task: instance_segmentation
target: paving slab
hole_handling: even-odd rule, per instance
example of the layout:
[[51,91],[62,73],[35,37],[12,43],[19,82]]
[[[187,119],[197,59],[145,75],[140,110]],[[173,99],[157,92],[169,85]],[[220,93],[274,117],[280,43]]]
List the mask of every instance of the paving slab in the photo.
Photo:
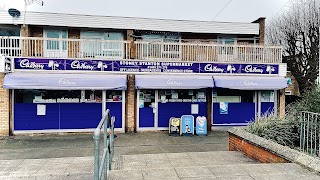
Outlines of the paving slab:
[[181,178],[187,178],[187,177],[191,178],[200,177],[204,177],[208,176],[210,177],[214,176],[210,170],[206,167],[203,167],[195,166],[193,167],[179,167],[175,168],[176,171],[180,179]]
[[160,168],[156,169],[144,169],[140,171],[142,171],[143,179],[148,179],[152,180],[159,179],[172,179],[172,180],[176,179],[180,179],[177,174],[175,170],[173,168],[169,168],[161,169],[163,168]]
[[108,176],[108,179],[116,180],[117,179],[127,179],[138,180],[142,180],[143,178],[142,171],[140,170],[123,170],[120,172],[119,172],[116,170],[112,171],[111,171]]
[[249,175],[248,173],[243,170],[240,166],[236,165],[218,165],[214,166],[209,166],[208,168],[213,174],[214,175],[218,177],[224,176],[228,176],[232,175],[237,176],[245,176]]

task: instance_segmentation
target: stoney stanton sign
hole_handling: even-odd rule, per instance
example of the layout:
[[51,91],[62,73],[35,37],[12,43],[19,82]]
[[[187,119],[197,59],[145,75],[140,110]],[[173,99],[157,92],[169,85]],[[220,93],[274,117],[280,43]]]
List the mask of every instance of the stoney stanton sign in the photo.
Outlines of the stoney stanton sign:
[[14,58],[14,65],[15,69],[52,70],[65,70],[98,71],[121,72],[151,72],[174,73],[198,73],[221,74],[227,74],[231,73],[236,74],[273,74],[275,75],[279,73],[279,64],[240,64],[222,63],[218,63],[179,62],[163,62],[143,61],[121,60],[89,60],[67,59],[56,59],[34,58]]

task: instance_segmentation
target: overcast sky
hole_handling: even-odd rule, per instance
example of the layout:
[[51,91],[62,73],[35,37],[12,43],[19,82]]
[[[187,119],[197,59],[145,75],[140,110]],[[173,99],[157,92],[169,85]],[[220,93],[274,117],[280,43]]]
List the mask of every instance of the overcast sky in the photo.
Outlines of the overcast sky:
[[[44,0],[44,6],[40,6],[36,4],[28,6],[27,11],[42,11],[49,12],[70,13],[85,14],[104,15],[117,16],[140,17],[154,18],[175,19],[200,20],[208,20],[238,22],[251,22],[261,17],[265,17],[270,20],[272,17],[276,16],[279,11],[283,10],[288,1],[289,0],[232,0],[220,14],[216,16],[230,0],[152,0]],[[6,10],[9,8],[15,8],[21,11],[24,11],[24,0],[0,0],[0,9]]]

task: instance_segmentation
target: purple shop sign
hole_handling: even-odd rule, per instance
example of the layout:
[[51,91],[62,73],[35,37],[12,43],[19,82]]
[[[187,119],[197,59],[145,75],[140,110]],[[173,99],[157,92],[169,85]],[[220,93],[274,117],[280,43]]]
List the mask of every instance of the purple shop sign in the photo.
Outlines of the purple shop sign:
[[69,60],[65,60],[65,69],[68,70],[79,70],[96,71],[112,71],[113,69],[113,63],[112,61],[100,60],[71,60],[67,59]]
[[240,73],[240,65],[238,64],[225,64],[207,63],[201,63],[199,64],[200,68],[200,73],[212,73],[217,74],[234,73]]
[[114,67],[113,71],[130,72],[156,72],[175,73],[199,73],[199,63],[185,62],[164,62],[144,61],[114,61]]
[[29,58],[14,58],[14,63],[15,69],[25,69],[44,70],[64,70],[65,68],[65,60],[63,59],[47,59]]
[[243,74],[278,74],[279,70],[278,65],[268,64],[241,64],[241,69],[240,73]]

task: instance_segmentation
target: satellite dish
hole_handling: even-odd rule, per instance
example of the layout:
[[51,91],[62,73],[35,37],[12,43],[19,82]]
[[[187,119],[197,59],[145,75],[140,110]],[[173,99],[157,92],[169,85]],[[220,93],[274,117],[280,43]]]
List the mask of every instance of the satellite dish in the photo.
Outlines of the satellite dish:
[[17,17],[19,17],[21,13],[20,12],[20,11],[14,8],[10,8],[8,11],[9,15],[16,18]]

